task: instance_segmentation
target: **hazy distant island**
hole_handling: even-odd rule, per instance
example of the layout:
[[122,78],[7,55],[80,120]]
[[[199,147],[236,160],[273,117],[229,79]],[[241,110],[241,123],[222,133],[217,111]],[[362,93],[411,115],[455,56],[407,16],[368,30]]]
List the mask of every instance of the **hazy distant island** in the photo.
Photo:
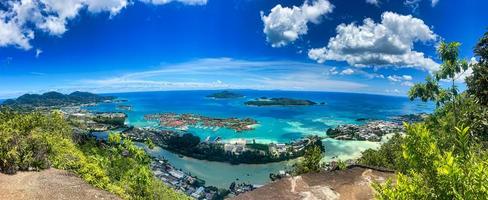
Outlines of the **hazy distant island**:
[[243,95],[229,91],[221,91],[223,92],[219,92],[211,94],[207,96],[209,98],[222,99],[226,99],[241,98],[245,96]]
[[272,98],[263,97],[245,102],[245,105],[252,106],[306,106],[315,105],[318,103],[308,100],[297,99],[287,98]]
[[43,94],[25,94],[15,99],[9,99],[3,102],[3,105],[14,107],[46,107],[63,106],[76,105],[97,103],[114,100],[117,97],[109,96],[102,96],[87,92],[81,92],[77,91],[70,94],[64,94],[57,92],[51,91],[53,92],[47,92]]

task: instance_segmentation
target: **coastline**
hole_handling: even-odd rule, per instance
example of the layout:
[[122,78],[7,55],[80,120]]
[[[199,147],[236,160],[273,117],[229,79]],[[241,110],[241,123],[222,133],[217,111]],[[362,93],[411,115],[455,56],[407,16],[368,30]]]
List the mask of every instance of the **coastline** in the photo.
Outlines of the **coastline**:
[[[265,114],[263,118],[259,116],[260,123],[254,131],[242,133],[225,132],[221,129],[217,132],[209,131],[205,134],[196,134],[201,138],[205,138],[207,134],[214,137],[223,136],[222,142],[230,143],[241,138],[249,141],[254,139],[259,143],[269,141],[275,143],[295,140],[311,134],[325,134],[325,129],[318,129],[313,126],[328,127],[333,127],[318,118],[336,122],[340,118],[340,124],[353,123],[360,118],[385,119],[392,115],[379,112],[375,115],[368,110],[355,110],[354,115],[361,112],[365,113],[352,118],[346,115],[330,115],[326,110],[335,109],[341,112],[343,108],[368,107],[349,103],[343,100],[339,104],[332,98],[338,98],[330,95],[325,106],[292,106],[250,107],[242,104],[244,99],[237,99],[226,101],[218,101],[199,96],[206,93],[191,94],[181,93],[182,96],[174,96],[173,92],[166,93],[150,93],[146,96],[139,97],[140,93],[125,94],[117,97],[126,101],[120,102],[102,102],[97,104],[81,105],[75,107],[78,109],[68,109],[67,113],[83,110],[87,112],[121,112],[117,108],[118,104],[130,105],[133,109],[122,111],[128,115],[124,124],[130,126],[146,127],[149,123],[143,121],[143,115],[149,113],[158,113],[158,110],[167,109],[181,113],[193,112],[206,115],[198,108],[213,109],[209,116],[228,117],[236,117],[240,118]],[[207,185],[217,185],[225,189],[233,182],[260,185],[270,182],[269,173],[277,173],[290,167],[294,160],[263,164],[245,164],[233,165],[228,163],[200,160],[184,156],[156,147],[156,150],[146,151],[156,155],[163,156],[174,167],[206,180]],[[382,142],[352,141],[345,141],[326,138],[322,140],[326,153],[322,161],[327,162],[338,159],[345,160],[357,158],[363,150],[370,148],[377,148]],[[291,133],[296,132],[305,134],[299,134],[284,138],[279,138],[281,131]],[[309,117],[302,117],[303,113],[316,111],[323,110]],[[305,98],[323,101],[324,97],[309,96]],[[169,102],[169,104],[150,104],[154,102]],[[376,103],[376,97],[366,102]],[[184,101],[173,101],[181,97],[185,98]],[[189,104],[197,101],[199,107],[195,107],[195,104]],[[177,110],[173,108],[183,108],[183,112]],[[242,113],[237,113],[236,109],[242,110]],[[155,128],[160,124],[152,123]],[[146,101],[155,97],[155,101]],[[226,113],[232,111],[224,115],[220,115],[217,113]],[[256,96],[262,96],[259,92]],[[319,93],[323,96],[328,94]]]

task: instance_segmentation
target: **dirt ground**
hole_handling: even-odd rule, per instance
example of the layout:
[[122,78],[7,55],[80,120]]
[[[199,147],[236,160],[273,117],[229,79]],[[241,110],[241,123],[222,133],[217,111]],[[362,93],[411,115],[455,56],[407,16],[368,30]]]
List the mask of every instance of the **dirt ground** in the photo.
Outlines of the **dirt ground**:
[[81,179],[70,173],[62,170],[53,169],[50,169],[39,172],[19,172],[14,175],[0,174],[0,199],[17,200],[59,200],[63,199],[76,200],[94,199],[101,200],[115,200],[120,198],[108,192],[96,188],[86,183]]
[[233,199],[238,200],[259,200],[263,199],[272,200],[297,200],[301,199],[306,200],[316,200],[314,199],[327,200],[341,199],[348,200],[366,200],[374,198],[374,192],[371,186],[372,181],[383,182],[388,178],[395,175],[392,173],[382,172],[360,167],[355,167],[350,169],[339,171],[312,173],[294,177],[284,178],[278,181],[269,184],[250,192],[239,195]]

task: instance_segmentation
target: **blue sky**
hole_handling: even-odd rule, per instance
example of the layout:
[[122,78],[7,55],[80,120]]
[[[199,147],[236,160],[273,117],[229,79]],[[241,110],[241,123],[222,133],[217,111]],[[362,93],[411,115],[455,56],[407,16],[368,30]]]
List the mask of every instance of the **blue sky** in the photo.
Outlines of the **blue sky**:
[[429,73],[436,70],[440,61],[436,58],[435,47],[440,40],[462,42],[461,56],[467,59],[473,58],[472,49],[478,39],[488,28],[488,13],[483,9],[488,7],[488,2],[483,0],[462,1],[446,0],[324,0],[297,1],[245,0],[76,0],[65,1],[45,0],[9,0],[0,2],[0,98],[14,97],[27,92],[38,93],[53,90],[64,92],[79,90],[97,92],[109,92],[237,88],[359,92],[395,95],[404,95],[413,83],[422,81]]

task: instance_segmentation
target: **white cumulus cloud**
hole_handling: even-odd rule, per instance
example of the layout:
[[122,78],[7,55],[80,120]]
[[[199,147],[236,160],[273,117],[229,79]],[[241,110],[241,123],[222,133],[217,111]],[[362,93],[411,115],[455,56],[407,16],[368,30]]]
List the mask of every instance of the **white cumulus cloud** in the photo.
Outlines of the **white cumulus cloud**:
[[304,4],[299,7],[295,6],[291,7],[283,7],[279,4],[272,8],[270,13],[266,16],[262,10],[261,13],[261,18],[264,24],[263,32],[266,34],[266,40],[274,47],[281,47],[297,40],[300,36],[305,34],[309,31],[307,25],[309,22],[317,24],[320,23],[321,18],[325,15],[332,12],[334,6],[327,0],[317,0],[313,2],[305,1]]
[[389,90],[391,89],[386,89],[385,91],[386,93],[395,94],[400,94],[400,91],[397,89]]
[[[83,80],[73,86],[77,88],[89,86],[103,92],[130,91],[169,90],[198,89],[218,89],[225,88],[232,89],[295,90],[318,91],[362,91],[371,87],[367,84],[350,81],[340,80],[330,77],[330,73],[339,74],[337,68],[325,66],[320,64],[308,63],[292,61],[266,61],[240,60],[229,58],[205,58],[192,61],[165,65],[157,70],[143,71],[126,74],[121,74],[110,77],[100,77],[99,79]],[[215,81],[215,77],[219,77],[224,78]],[[86,91],[92,91],[94,90],[84,89]]]
[[205,5],[207,2],[207,0],[141,0],[142,2],[149,3],[153,4],[158,5],[166,4],[172,2],[179,2],[188,5]]
[[38,58],[39,58],[40,55],[43,51],[40,49],[36,49],[36,52],[35,57]]
[[363,25],[358,25],[354,23],[348,24],[341,24],[336,28],[337,36],[330,38],[326,47],[309,49],[308,57],[320,63],[330,60],[341,61],[345,61],[352,66],[361,67],[375,66],[376,67],[386,66],[407,67],[413,67],[430,71],[436,71],[440,65],[427,57],[421,52],[414,51],[414,43],[419,42],[433,42],[437,41],[438,37],[421,19],[415,18],[410,15],[401,15],[391,12],[384,12],[381,17],[382,19],[380,23],[375,23],[372,19],[368,18],[364,19]]
[[354,70],[353,70],[349,68],[344,70],[339,74],[344,75],[350,75],[354,73]]
[[412,76],[408,75],[404,75],[400,76],[396,75],[391,75],[387,77],[388,80],[394,82],[406,81],[410,81],[414,78]]
[[380,2],[379,0],[366,0],[366,4],[367,3],[378,6]]
[[44,32],[50,35],[58,36],[62,36],[68,29],[67,25],[69,21],[77,17],[80,11],[84,9],[91,13],[109,12],[111,17],[117,15],[120,11],[133,3],[133,1],[141,1],[158,5],[173,2],[178,2],[190,5],[201,5],[206,4],[207,0],[6,0],[1,2],[0,13],[0,47],[10,46],[14,46],[21,49],[28,50],[32,48],[30,42],[35,36],[36,32]]
[[401,83],[399,84],[402,86],[412,87],[415,84],[412,82],[413,78],[413,77],[409,75],[401,75],[403,76],[395,75],[391,75],[386,78],[391,82]]
[[405,81],[400,84],[403,86],[410,87],[414,86],[414,83],[410,81]]
[[431,3],[432,7],[435,7],[439,1],[440,0],[431,0]]
[[409,75],[404,75],[402,76],[403,80],[410,81],[414,78],[413,77]]

